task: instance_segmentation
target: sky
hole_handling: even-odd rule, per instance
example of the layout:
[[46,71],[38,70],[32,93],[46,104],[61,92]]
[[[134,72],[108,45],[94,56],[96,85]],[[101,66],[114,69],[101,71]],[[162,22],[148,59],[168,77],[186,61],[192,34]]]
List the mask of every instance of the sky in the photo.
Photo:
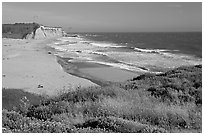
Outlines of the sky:
[[202,31],[202,2],[175,2],[177,3],[169,2],[147,2],[143,3],[139,2],[120,2],[107,3],[103,2],[88,3],[77,2],[79,3],[63,2],[56,3],[50,2],[43,2],[33,3],[35,2],[20,3],[2,2],[2,24],[21,22],[36,22],[48,26],[52,26],[63,27],[66,31],[71,32],[185,32]]

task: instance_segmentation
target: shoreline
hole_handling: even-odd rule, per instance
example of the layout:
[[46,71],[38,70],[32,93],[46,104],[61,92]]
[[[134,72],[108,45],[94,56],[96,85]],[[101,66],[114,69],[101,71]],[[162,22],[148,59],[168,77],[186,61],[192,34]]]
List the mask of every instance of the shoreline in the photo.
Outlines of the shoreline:
[[[92,82],[97,84],[101,86],[106,86],[116,82],[122,82],[131,79],[140,75],[144,73],[142,72],[138,71],[132,71],[128,70],[125,68],[121,68],[119,67],[106,64],[95,61],[83,60],[76,60],[78,59],[76,58],[85,57],[87,57],[80,52],[84,50],[91,50],[89,49],[97,50],[101,48],[99,48],[94,46],[84,45],[85,44],[81,42],[83,41],[80,37],[80,39],[74,37],[70,37],[66,38],[66,36],[64,40],[63,38],[49,46],[54,49],[54,53],[56,54],[57,61],[61,66],[65,72],[72,75],[90,80]],[[64,48],[57,44],[67,45]],[[137,67],[143,70],[147,70],[146,69],[142,69],[141,67]],[[100,56],[94,56],[97,57],[102,57]],[[67,49],[70,51],[65,51]],[[78,57],[78,53],[80,56]],[[76,44],[71,44],[74,43]],[[88,54],[91,55],[93,54]]]
[[107,86],[114,83],[126,81],[126,80],[131,79],[140,75],[142,75],[141,74],[113,67],[106,65],[96,63],[86,62],[79,62],[73,63],[68,61],[72,59],[70,58],[63,58],[59,56],[57,56],[57,61],[62,67],[64,71],[72,75],[90,80],[91,82],[95,83],[100,86]]
[[[6,77],[3,78],[3,87],[8,88],[21,89],[25,89],[28,91],[32,86],[32,90],[29,92],[36,92],[41,94],[50,93],[50,95],[55,95],[58,93],[54,90],[48,90],[51,89],[57,89],[57,91],[72,90],[79,86],[83,87],[99,85],[100,86],[106,86],[111,84],[123,82],[134,78],[140,75],[144,74],[144,72],[135,72],[105,64],[101,63],[85,61],[68,61],[73,59],[68,52],[65,56],[60,56],[57,50],[52,45],[53,41],[59,38],[53,38],[41,40],[33,40],[9,39],[3,38],[3,54],[8,55],[7,48],[12,48],[16,52],[11,55],[11,59],[8,66],[11,67],[15,67],[17,63],[17,67],[24,68],[26,69],[26,77],[19,75],[20,76],[14,75],[14,79],[9,82],[15,83],[15,79],[19,79],[24,82],[20,86],[16,85],[12,85],[8,84],[9,87],[5,87],[4,82],[7,77],[4,71],[8,65],[5,65],[5,58],[3,58],[3,76],[5,75]],[[72,38],[68,40],[66,39],[68,43],[76,42],[76,45],[70,45],[76,52],[81,49],[85,48],[80,43],[80,39]],[[8,69],[15,74],[24,74],[24,70],[18,70],[14,71],[14,68]],[[40,77],[33,80],[34,76],[31,75],[32,79],[28,77],[32,74],[34,74]],[[44,87],[44,84],[41,84],[41,81],[47,85],[46,92],[43,91]],[[146,68],[138,66],[141,70],[147,70]],[[34,82],[25,81],[26,79],[30,79]],[[6,42],[12,42],[10,46]],[[16,41],[18,45],[14,45]],[[17,61],[13,60],[12,59],[17,59]],[[37,67],[36,69],[32,66]],[[40,86],[40,89],[37,87]],[[38,84],[35,83],[38,82]],[[22,85],[25,84],[25,86]]]
[[64,71],[65,72],[72,75],[82,78],[87,79],[94,83],[95,83],[100,86],[106,86],[110,84],[110,82],[101,80],[90,76],[84,74],[79,71],[77,66],[73,64],[69,63],[68,63],[66,59],[71,59],[69,58],[64,58],[57,56],[57,61],[59,65],[61,65]]
[[[58,57],[58,62],[64,69],[64,71],[70,74],[87,79],[100,85],[103,85],[104,83],[101,84],[101,81],[106,82],[116,82],[125,81],[134,77],[147,73],[159,74],[178,67],[186,65],[196,65],[200,63],[200,59],[195,59],[194,57],[188,56],[183,55],[182,57],[173,54],[171,55],[167,52],[163,54],[139,52],[131,50],[130,52],[126,52],[126,50],[115,48],[107,47],[100,47],[100,45],[93,45],[94,41],[86,41],[86,38],[78,36],[80,37],[65,37],[61,38],[50,46],[55,49],[55,51],[57,56],[61,57],[60,64]],[[70,63],[72,67],[68,66]],[[103,42],[101,42],[102,46],[103,46]],[[125,78],[122,80],[119,78]]]

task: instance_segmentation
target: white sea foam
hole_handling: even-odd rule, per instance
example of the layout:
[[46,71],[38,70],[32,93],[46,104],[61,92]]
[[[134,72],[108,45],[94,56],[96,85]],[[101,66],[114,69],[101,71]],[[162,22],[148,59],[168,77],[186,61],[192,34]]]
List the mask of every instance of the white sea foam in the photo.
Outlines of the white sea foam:
[[87,61],[85,62],[93,61],[93,59],[89,57],[73,57],[75,58],[68,61],[73,62],[84,62]]
[[60,42],[63,43],[69,41],[69,39],[65,38],[67,39],[60,39]]
[[103,52],[91,51],[89,52],[92,54],[100,55],[107,56],[107,54]]
[[161,67],[165,68],[169,68],[178,67],[184,65],[190,65],[201,64],[202,60],[200,59],[198,59],[192,56],[188,56],[183,54],[179,55],[177,54],[167,53],[164,55],[159,54],[155,53],[151,53],[135,52],[107,52],[107,56],[127,64],[132,64],[136,66],[146,67],[151,66]]
[[106,47],[104,48],[108,47],[112,47],[117,48],[124,47],[126,46],[120,46],[115,44],[107,43],[97,43],[93,42],[89,44],[92,44],[90,45],[101,47]]
[[143,49],[139,48],[135,48],[133,49],[139,52],[152,53],[156,53],[165,52],[169,52],[171,50],[163,49]]
[[56,42],[53,44],[58,45],[60,44],[60,42]]
[[56,49],[56,50],[65,52],[68,51],[66,48],[59,46],[54,46],[52,47]]
[[101,35],[93,34],[85,34],[85,36],[89,36],[96,37]]
[[147,72],[149,72],[147,70],[143,70],[143,69],[137,67],[131,66],[121,63],[113,63],[98,61],[89,61],[92,62],[97,63],[110,66],[118,68],[127,70],[132,71]]
[[79,43],[86,44],[90,44],[92,42],[88,41],[79,41]]
[[173,58],[186,60],[198,62],[196,61],[202,61],[202,59],[196,58],[196,57],[192,55],[180,54],[182,53],[178,54],[180,53],[176,54],[171,53],[167,52],[163,52],[162,55],[165,57]]

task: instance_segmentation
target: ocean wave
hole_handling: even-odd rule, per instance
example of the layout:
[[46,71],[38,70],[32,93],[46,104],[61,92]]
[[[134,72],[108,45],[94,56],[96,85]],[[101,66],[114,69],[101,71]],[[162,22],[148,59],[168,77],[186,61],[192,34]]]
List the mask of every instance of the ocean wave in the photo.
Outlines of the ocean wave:
[[80,56],[78,57],[71,57],[74,58],[68,61],[70,62],[89,62],[94,60],[90,57],[84,57]]
[[65,48],[60,46],[50,46],[53,48],[57,50],[58,51],[60,51],[65,52],[69,50]]
[[90,44],[92,42],[88,41],[79,41],[79,43],[86,44]]
[[56,40],[57,41],[52,44],[59,45],[63,44],[69,41],[66,37],[66,39],[62,38],[59,38]]
[[184,54],[181,53],[175,54],[167,52],[165,52],[161,54],[164,55],[162,56],[173,58],[179,58],[184,60],[195,61],[202,61],[202,59],[200,58],[195,57],[197,56]]
[[53,44],[57,45],[62,44],[60,42],[56,42]]
[[90,43],[91,45],[101,47],[107,48],[107,47],[111,48],[110,47],[118,48],[125,47],[127,46],[121,46],[111,43],[95,43],[94,42]]
[[183,54],[175,54],[167,52],[163,52],[165,53],[163,55],[159,54],[139,52],[106,52],[108,57],[110,57],[123,63],[135,65],[136,67],[140,66],[142,67],[146,67],[149,65],[155,65],[156,67],[171,68],[174,66],[178,67],[184,65],[200,64],[202,61],[203,60],[192,56]]
[[[91,41],[85,39],[81,40],[76,40],[79,44],[75,45],[76,44],[70,45],[58,45],[63,42],[65,43],[71,41],[76,41],[68,38],[62,38],[62,42],[58,41],[51,45],[54,48],[61,53],[65,53],[63,54],[59,54],[61,55],[74,58],[71,60],[74,61],[80,61],[93,62],[101,64],[107,65],[118,68],[135,72],[151,72],[151,68],[149,68],[149,66],[153,66],[165,68],[171,68],[175,66],[176,67],[184,65],[188,65],[200,63],[202,59],[199,60],[191,56],[182,54],[179,54],[179,52],[174,53],[174,51],[178,51],[178,50],[156,49],[143,49],[134,47],[127,51],[127,48],[126,48],[116,49],[120,47],[125,47],[127,46],[123,46],[112,43],[108,43]],[[113,59],[117,61],[117,62],[113,61]],[[113,47],[115,48],[110,48]]]
[[102,35],[94,34],[85,34],[85,36],[97,37]]
[[67,38],[63,37],[62,38],[58,38],[59,41],[62,42],[66,42],[70,40],[66,37]]
[[131,66],[121,63],[112,63],[100,61],[96,61],[92,60],[94,61],[90,61],[88,62],[92,62],[96,63],[110,66],[118,68],[127,70],[131,71],[135,71],[134,72],[136,71],[139,72],[150,72],[148,71],[138,67]]
[[91,51],[90,50],[89,54],[93,54],[100,55],[107,56],[107,54],[103,52]]
[[164,52],[168,52],[171,50],[163,49],[146,49],[136,48],[135,46],[134,50],[138,52],[152,53],[159,53]]

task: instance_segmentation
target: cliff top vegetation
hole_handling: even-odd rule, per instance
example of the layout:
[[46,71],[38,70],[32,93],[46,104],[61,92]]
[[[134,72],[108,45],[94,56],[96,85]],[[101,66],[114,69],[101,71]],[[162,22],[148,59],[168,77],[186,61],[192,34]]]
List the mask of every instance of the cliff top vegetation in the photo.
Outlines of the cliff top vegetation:
[[23,23],[7,24],[2,24],[2,37],[5,38],[23,39],[27,34],[31,33],[36,30],[36,29],[40,27],[40,24],[36,23],[32,22],[34,23]]

